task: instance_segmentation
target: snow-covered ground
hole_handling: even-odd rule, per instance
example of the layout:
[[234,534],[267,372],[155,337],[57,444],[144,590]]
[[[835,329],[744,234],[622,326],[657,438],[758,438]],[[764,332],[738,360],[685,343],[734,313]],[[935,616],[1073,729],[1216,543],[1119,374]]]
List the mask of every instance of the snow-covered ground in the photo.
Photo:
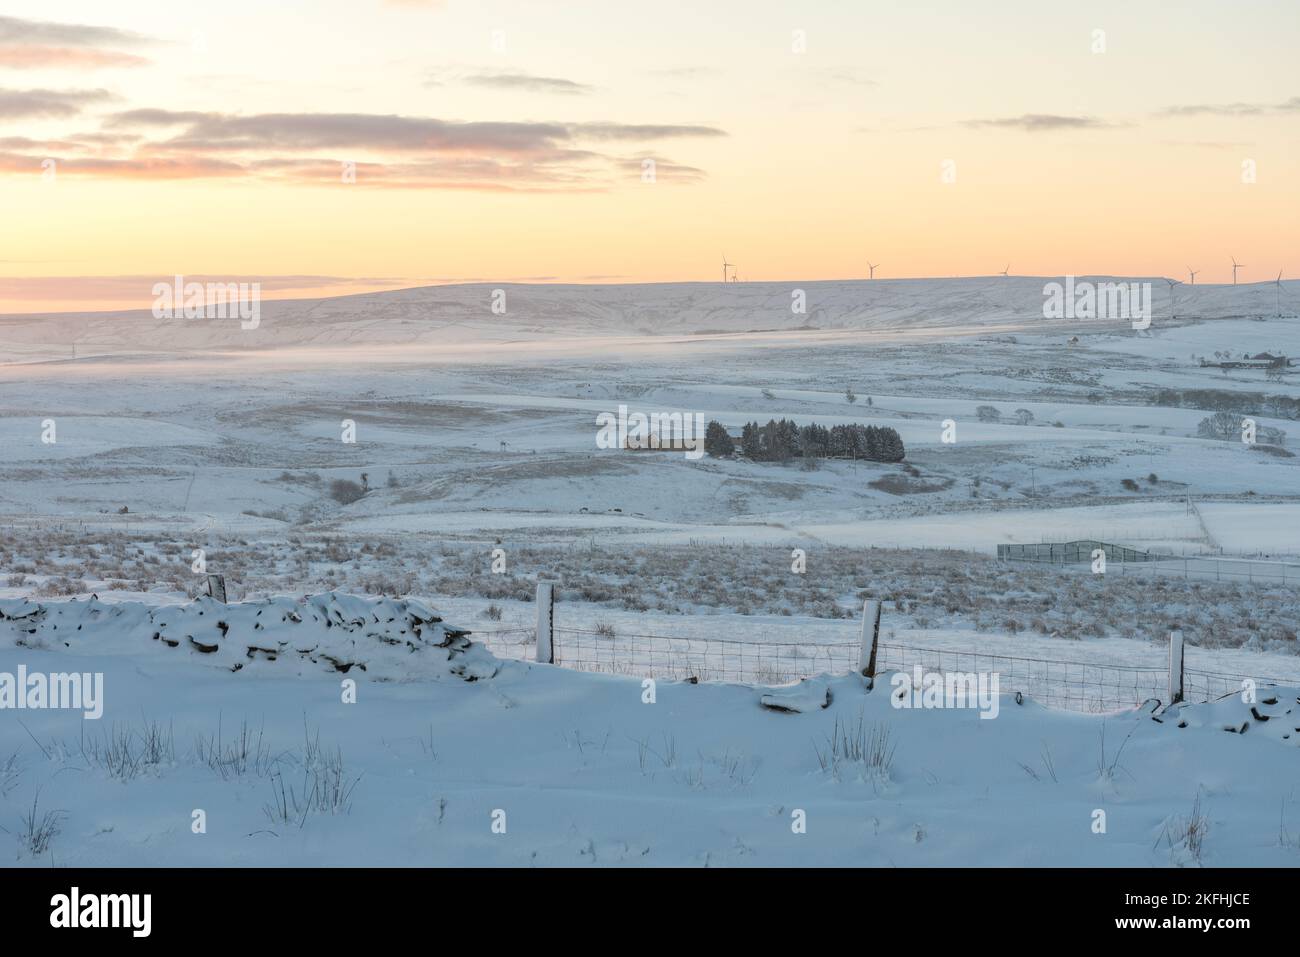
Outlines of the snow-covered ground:
[[[641,320],[627,314],[617,326],[617,291],[520,287],[557,314],[566,294],[573,316],[601,315],[578,355],[541,348],[564,339],[562,326],[536,325],[529,351],[497,355],[479,338],[461,344],[484,347],[453,360],[436,344],[368,348],[422,321],[441,329],[416,291],[327,301],[308,322],[266,317],[267,348],[218,351],[180,344],[193,331],[183,325],[126,355],[0,364],[1,511],[13,522],[51,517],[109,528],[168,528],[242,534],[326,527],[360,535],[398,530],[476,538],[522,535],[558,540],[598,537],[769,542],[818,540],[846,544],[920,544],[991,551],[996,544],[1070,537],[1123,538],[1183,553],[1295,556],[1300,458],[1197,434],[1213,407],[1155,405],[1160,389],[1296,398],[1295,375],[1269,382],[1259,371],[1203,369],[1191,357],[1243,344],[1284,353],[1298,330],[1292,319],[1216,318],[1154,325],[1150,337],[1095,322],[1059,328],[1022,312],[1017,334],[987,333],[1001,307],[964,314],[957,280],[906,286],[914,310],[933,295],[937,316],[966,323],[932,328],[922,341],[871,304],[888,291],[869,284],[838,284],[833,293],[845,323],[815,330],[699,336],[722,297],[741,310],[757,291],[638,286],[649,309],[682,316],[686,334],[652,336],[644,349],[608,333],[634,331]],[[831,461],[815,473],[765,464],[599,449],[595,418],[624,404],[634,411],[692,412],[736,430],[745,422],[790,417],[801,423],[889,425],[903,436],[913,474],[899,479],[899,466]],[[372,491],[362,500],[341,506],[327,494],[333,479],[359,480],[366,472]],[[84,320],[100,336],[111,326],[130,341],[134,319]],[[1286,430],[1291,421],[1265,407],[1251,414],[1258,427]],[[473,290],[456,286],[446,310],[467,309]],[[32,323],[10,322],[3,329],[10,336],[38,334]],[[45,320],[44,335],[57,339],[63,320]],[[347,329],[347,346],[318,341]],[[344,441],[344,420],[355,424],[355,442]],[[996,408],[999,421],[981,419],[981,406]]]
[[[163,612],[176,635],[218,612],[228,631],[205,626],[196,643],[161,641],[147,607],[51,602],[36,627],[19,602],[4,605],[4,667],[39,673],[102,673],[102,717],[88,720],[77,710],[4,711],[0,727],[0,805],[14,862],[23,866],[186,865],[897,865],[1296,866],[1300,856],[1294,833],[1300,825],[1300,700],[1294,687],[1262,689],[1254,706],[1234,696],[1213,704],[1092,716],[1052,711],[1005,693],[977,708],[897,708],[892,675],[881,675],[872,691],[858,675],[819,678],[776,694],[752,686],[643,681],[518,662],[494,662],[473,644],[454,652],[442,624],[411,641],[410,625],[434,617],[427,607],[326,596],[310,602],[178,607]],[[321,654],[248,655],[247,650],[323,643],[375,668],[346,670]],[[38,854],[23,845],[22,816],[32,808],[53,830]],[[396,676],[386,664],[394,653],[421,662],[419,670]],[[66,643],[53,637],[58,621],[72,629]]]
[[[415,596],[512,658],[535,621],[534,579],[560,568],[557,650],[563,662],[567,627],[601,655],[640,634],[727,648],[720,671],[774,682],[855,661],[863,598],[887,600],[883,641],[928,653],[1053,661],[1158,674],[1174,623],[1189,634],[1188,669],[1299,682],[1294,577],[1241,581],[1170,566],[1051,574],[989,561],[998,544],[1090,539],[1211,561],[1249,558],[1285,573],[1300,556],[1300,463],[1286,438],[1275,448],[1205,437],[1200,424],[1222,407],[1294,436],[1297,372],[1203,368],[1200,356],[1295,352],[1300,319],[1275,316],[1273,284],[1182,287],[1142,334],[1124,324],[1042,319],[1042,279],[991,277],[958,280],[633,286],[506,286],[507,314],[491,312],[492,286],[443,287],[266,306],[257,331],[214,320],[162,321],[140,314],[2,318],[0,335],[0,600],[76,598],[96,612],[96,640],[0,639],[0,668],[104,671],[107,711],[99,723],[52,711],[0,712],[0,783],[10,753],[20,770],[0,804],[11,835],[31,803],[64,813],[51,858],[59,863],[582,863],[1027,863],[1188,864],[1190,851],[1165,839],[1198,800],[1211,825],[1207,862],[1293,863],[1297,851],[1278,835],[1296,794],[1284,715],[1240,735],[1241,702],[1187,709],[1187,729],[1135,713],[1104,718],[1010,703],[993,722],[966,712],[896,711],[855,677],[830,680],[831,707],[797,715],[761,710],[758,687],[661,683],[656,705],[642,705],[635,653],[602,675],[508,661],[468,683],[396,641],[360,673],[357,704],[342,704],[333,642],[233,657],[140,636],[212,573],[225,574],[233,598],[343,590]],[[618,410],[695,413],[737,432],[748,421],[891,426],[907,445],[903,464],[824,460],[816,467],[600,448],[596,416]],[[302,741],[304,718],[359,776],[348,813],[311,814],[301,826],[272,825],[263,807],[336,767]],[[891,732],[899,747],[890,774],[822,771],[815,747],[858,718]],[[248,719],[281,763],[232,774],[197,743]],[[105,754],[153,742],[164,724],[173,736],[167,755],[124,783],[104,769]],[[206,611],[171,620],[198,644],[219,647]],[[789,670],[747,657],[759,643],[780,645]],[[1102,774],[1096,765],[1133,730],[1119,765]],[[208,834],[190,833],[192,809],[208,810]],[[807,834],[790,833],[792,809],[808,811]],[[492,809],[507,810],[507,834],[491,832]],[[808,313],[791,313],[791,290],[807,292]],[[1089,830],[1097,808],[1110,816],[1106,836]],[[486,568],[498,550],[509,571],[496,579]],[[1294,284],[1283,284],[1283,311],[1294,316]]]

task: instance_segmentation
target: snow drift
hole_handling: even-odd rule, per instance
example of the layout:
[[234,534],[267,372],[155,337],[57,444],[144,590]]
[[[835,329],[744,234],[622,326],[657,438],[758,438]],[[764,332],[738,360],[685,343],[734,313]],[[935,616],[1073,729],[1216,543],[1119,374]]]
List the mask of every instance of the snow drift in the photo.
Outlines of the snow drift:
[[[52,708],[0,713],[0,838],[0,864],[84,866],[489,865],[1102,866],[1300,866],[1300,689],[1266,686],[1209,703],[1091,715],[1055,711],[1003,694],[995,721],[973,708],[894,708],[887,674],[873,688],[860,675],[823,676],[784,688],[660,681],[650,697],[640,677],[584,673],[525,662],[496,660],[420,601],[328,594],[223,605],[210,600],[157,608],[135,601],[0,601],[0,668],[104,673],[103,721]],[[283,827],[284,780],[308,794],[320,769],[335,772],[346,799],[308,808]],[[37,846],[22,841],[21,816],[33,808],[57,810],[58,831]],[[339,699],[339,679],[371,677],[353,702]],[[208,831],[200,837],[188,827],[193,807],[206,811]]]

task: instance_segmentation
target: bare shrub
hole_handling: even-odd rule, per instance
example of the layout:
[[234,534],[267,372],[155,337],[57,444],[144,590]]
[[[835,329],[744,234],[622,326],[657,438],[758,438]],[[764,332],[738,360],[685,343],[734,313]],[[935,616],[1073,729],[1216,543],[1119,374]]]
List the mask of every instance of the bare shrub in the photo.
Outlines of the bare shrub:
[[332,499],[342,505],[352,504],[365,496],[366,492],[360,484],[349,480],[337,479],[331,482],[329,488],[329,494]]
[[65,597],[75,595],[86,591],[87,587],[85,582],[79,579],[75,579],[65,576],[61,576],[51,579],[36,589],[35,594],[39,597]]

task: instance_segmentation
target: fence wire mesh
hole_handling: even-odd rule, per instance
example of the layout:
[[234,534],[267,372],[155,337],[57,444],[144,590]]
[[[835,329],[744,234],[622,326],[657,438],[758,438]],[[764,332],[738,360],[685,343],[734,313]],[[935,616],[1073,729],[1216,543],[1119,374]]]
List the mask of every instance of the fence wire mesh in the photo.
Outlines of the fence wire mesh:
[[496,657],[506,659],[536,661],[536,628],[513,628],[471,632],[471,639],[482,644]]
[[[1300,564],[1279,561],[1202,557],[1152,558],[1141,561],[1121,561],[1108,555],[1105,574],[1126,577],[1159,577],[1209,581],[1238,582],[1300,586]],[[1084,574],[1092,574],[1090,561],[1065,561],[1058,557],[1013,557],[1002,559],[1007,562],[1050,565]]]
[[1253,683],[1256,689],[1260,689],[1279,684],[1297,684],[1286,680],[1258,676],[1222,673],[1214,673],[1197,670],[1184,669],[1183,676],[1185,700],[1192,702],[1216,700],[1231,694],[1238,694],[1244,691],[1247,682]]
[[[557,627],[553,629],[554,664],[572,670],[671,680],[721,681],[776,686],[821,674],[847,674],[857,670],[861,648],[858,641],[811,642],[804,643],[691,638]],[[956,673],[998,673],[1001,693],[1020,693],[1047,708],[1089,713],[1101,713],[1132,708],[1152,699],[1169,702],[1168,665],[1135,666],[992,654],[975,651],[908,646],[890,642],[877,643],[877,672],[912,672],[919,665],[923,672]],[[1277,678],[1183,668],[1184,699],[1189,702],[1203,702],[1242,692],[1249,681],[1259,689],[1292,682]],[[532,627],[473,632],[471,636],[500,658],[536,661],[536,631]]]
[[1283,562],[1194,558],[1164,561],[1153,561],[1145,563],[1122,563],[1116,566],[1107,565],[1107,574],[1115,568],[1121,576],[1135,577],[1146,576],[1180,577],[1187,580],[1223,581],[1300,586],[1300,566]]
[[556,628],[555,664],[573,669],[679,680],[690,678],[760,684],[785,684],[814,674],[851,672],[856,665],[859,646],[856,642],[818,643],[786,643],[706,639],[612,633],[589,630]]
[[881,643],[878,647],[877,671],[897,671],[910,673],[919,665],[924,672],[960,673],[998,673],[999,690],[1004,693],[1020,692],[1046,707],[1093,713],[1107,712],[1129,708],[1151,699],[1168,700],[1168,668],[1118,666],[1062,660],[1005,656],[943,649],[920,648]]

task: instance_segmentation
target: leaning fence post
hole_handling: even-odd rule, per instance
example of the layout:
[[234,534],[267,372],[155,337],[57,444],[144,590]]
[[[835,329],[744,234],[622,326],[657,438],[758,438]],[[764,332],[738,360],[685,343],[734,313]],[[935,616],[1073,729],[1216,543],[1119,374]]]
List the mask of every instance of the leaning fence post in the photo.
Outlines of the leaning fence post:
[[1170,632],[1169,657],[1169,669],[1168,676],[1170,705],[1184,701],[1184,677],[1183,673],[1184,655],[1183,636],[1181,630],[1175,629]]
[[554,664],[553,641],[553,623],[554,617],[553,594],[553,582],[539,582],[537,586],[536,662]]
[[877,650],[881,613],[881,602],[876,600],[868,600],[864,602],[859,670],[862,675],[874,679],[876,668]]

